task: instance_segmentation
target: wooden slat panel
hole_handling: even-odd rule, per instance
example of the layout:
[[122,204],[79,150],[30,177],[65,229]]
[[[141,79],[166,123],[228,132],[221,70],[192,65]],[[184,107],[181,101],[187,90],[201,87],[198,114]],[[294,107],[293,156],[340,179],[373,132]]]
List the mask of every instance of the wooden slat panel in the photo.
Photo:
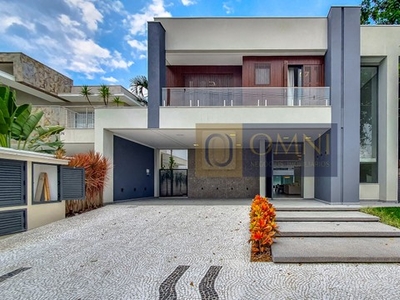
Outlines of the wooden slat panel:
[[185,85],[185,77],[189,74],[193,75],[198,74],[215,74],[213,75],[223,74],[231,76],[233,81],[230,84],[235,87],[240,87],[242,82],[242,66],[168,66],[166,74],[167,74],[167,87],[189,87]]
[[256,57],[252,56],[243,57],[242,82],[242,87],[255,87],[254,69],[256,64],[262,62],[271,64],[271,87],[287,87],[287,66],[314,66],[317,68],[311,72],[318,72],[316,73],[312,73],[311,76],[319,79],[320,80],[310,82],[312,87],[324,86],[323,75],[321,72],[323,72],[324,57],[314,56],[306,57],[308,56],[283,56],[279,57],[275,56],[260,56]]

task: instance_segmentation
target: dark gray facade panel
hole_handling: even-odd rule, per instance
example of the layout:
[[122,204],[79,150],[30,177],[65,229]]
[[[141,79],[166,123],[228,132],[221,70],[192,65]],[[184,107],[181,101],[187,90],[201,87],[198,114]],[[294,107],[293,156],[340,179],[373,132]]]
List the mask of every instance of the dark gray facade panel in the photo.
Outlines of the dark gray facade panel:
[[[114,193],[114,201],[124,200],[137,198],[150,197],[154,197],[154,149],[144,146],[122,138],[114,136],[114,154],[113,158],[114,164],[114,177],[113,181]],[[145,173],[148,168],[149,174]]]
[[342,177],[341,179],[342,171],[342,133],[343,129],[342,118],[342,109],[343,87],[342,83],[343,64],[342,66],[343,42],[342,38],[343,12],[341,7],[331,8],[328,19],[329,34],[328,39],[328,46],[330,53],[329,62],[331,67],[330,74],[331,102],[332,123],[336,123],[338,127],[338,133],[336,137],[332,138],[331,149],[337,152],[337,160],[331,162],[337,164],[337,176],[331,177],[330,184],[330,191],[329,198],[321,200],[336,203],[340,203],[342,198]]
[[13,206],[22,205],[26,204],[26,162],[22,161],[0,159],[0,207],[9,206]]
[[162,88],[165,87],[166,79],[166,69],[165,46],[165,30],[159,22],[148,22],[148,80],[149,84],[148,99],[148,128],[159,128],[159,109],[162,104]]
[[85,200],[85,172],[84,168],[77,168],[64,166],[60,166],[58,170],[59,170],[58,183],[58,200]]
[[330,196],[317,190],[320,188],[316,187],[317,194],[321,195],[321,199],[333,203],[353,203],[359,201],[359,144],[360,88],[360,31],[359,20],[360,8],[356,7],[332,7],[328,16],[328,49],[325,60],[326,66],[326,82],[331,90],[331,103],[332,123],[338,125],[337,138],[332,139],[331,147],[333,151],[337,151],[336,160],[331,162],[337,166],[337,176],[330,177]]
[[360,165],[360,72],[360,28],[359,24],[360,14],[360,9],[355,7],[344,8],[343,18],[344,16],[343,25],[343,42],[344,46],[343,57],[343,92],[344,96],[343,101],[343,125],[344,129],[343,134],[343,203],[353,203],[359,201]]
[[25,231],[27,230],[26,211],[25,209],[21,210],[16,210],[4,211],[0,212],[0,236],[12,234]]
[[[331,183],[332,177],[337,175],[331,171],[335,169],[334,163],[336,163],[335,154],[336,148],[331,150],[332,139],[336,139],[335,135],[332,135],[332,130],[330,130],[321,136],[321,141],[320,154],[314,149],[314,166],[320,165],[323,167],[315,167],[314,170],[314,190],[315,198],[326,201],[329,201],[331,194]],[[329,153],[329,155],[324,155],[325,153]],[[329,165],[329,167],[324,167]]]

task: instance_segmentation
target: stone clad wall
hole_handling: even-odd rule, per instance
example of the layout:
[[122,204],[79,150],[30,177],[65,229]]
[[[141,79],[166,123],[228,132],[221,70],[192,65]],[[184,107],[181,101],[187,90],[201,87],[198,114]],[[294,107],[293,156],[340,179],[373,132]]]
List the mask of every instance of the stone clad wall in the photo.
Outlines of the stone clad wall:
[[73,84],[73,80],[39,62],[21,53],[0,53],[0,62],[13,62],[13,75],[16,81],[33,87],[54,95],[61,93],[70,93]]
[[[188,198],[195,198],[218,199],[236,199],[240,198],[247,199],[252,199],[255,195],[259,193],[259,177],[253,176],[243,176],[243,174],[239,174],[239,176],[231,177],[220,175],[216,177],[208,176],[196,176],[196,159],[201,159],[196,157],[196,150],[190,149],[192,150],[188,150]],[[251,150],[247,149],[243,149],[244,153]]]

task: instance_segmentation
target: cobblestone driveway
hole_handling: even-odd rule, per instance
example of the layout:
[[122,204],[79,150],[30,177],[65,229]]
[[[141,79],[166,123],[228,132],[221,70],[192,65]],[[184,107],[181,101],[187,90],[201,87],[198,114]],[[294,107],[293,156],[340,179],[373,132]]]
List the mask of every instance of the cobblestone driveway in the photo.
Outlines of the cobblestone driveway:
[[249,263],[248,206],[241,205],[201,206],[137,206],[133,204],[112,205],[5,239],[0,240],[0,299],[196,299],[386,299],[400,299],[400,264],[294,264]]

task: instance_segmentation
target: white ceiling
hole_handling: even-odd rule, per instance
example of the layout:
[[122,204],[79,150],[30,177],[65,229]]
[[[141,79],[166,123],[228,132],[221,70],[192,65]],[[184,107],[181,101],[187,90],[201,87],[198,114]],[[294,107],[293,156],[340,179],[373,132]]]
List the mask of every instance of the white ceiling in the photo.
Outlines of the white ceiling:
[[[114,129],[110,129],[115,135],[138,143],[152,148],[161,149],[192,149],[196,148],[196,129]],[[305,129],[297,128],[296,129],[290,128],[279,128],[257,129],[253,129],[251,134],[260,133],[264,133],[271,137],[273,142],[277,142],[280,135],[283,143],[290,143],[292,140],[295,134],[297,134],[297,140],[299,143],[303,141],[303,134],[310,138],[314,141],[330,128],[326,127],[324,128],[303,128]],[[289,139],[285,139],[286,136]]]

